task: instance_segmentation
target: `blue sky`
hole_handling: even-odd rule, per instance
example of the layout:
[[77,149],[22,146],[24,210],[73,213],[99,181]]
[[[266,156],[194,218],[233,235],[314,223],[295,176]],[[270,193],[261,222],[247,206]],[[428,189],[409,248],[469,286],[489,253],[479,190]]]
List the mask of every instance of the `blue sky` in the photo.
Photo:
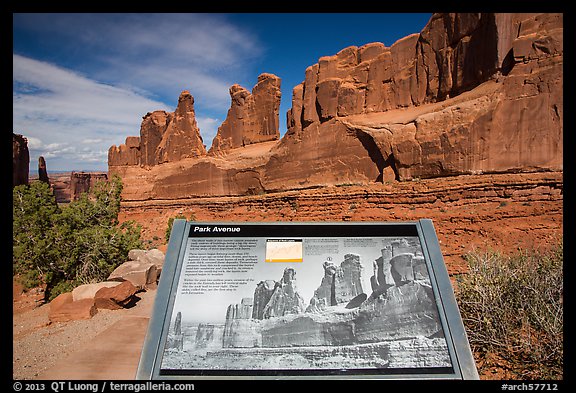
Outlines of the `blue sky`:
[[332,55],[348,46],[377,42],[390,46],[397,40],[407,35],[420,32],[432,14],[347,13],[197,14],[67,14],[13,14],[13,132],[25,135],[29,142],[31,172],[35,173],[39,155],[46,157],[48,171],[85,170],[107,171],[107,152],[110,145],[123,143],[127,136],[138,136],[142,115],[155,110],[174,111],[181,90],[189,90],[195,99],[196,116],[204,142],[209,147],[230,106],[229,87],[236,82],[251,91],[260,73],[271,72],[282,79],[282,101],[280,109],[280,133],[286,132],[286,111],[291,107],[292,88],[303,81],[306,67],[316,63],[320,57]]

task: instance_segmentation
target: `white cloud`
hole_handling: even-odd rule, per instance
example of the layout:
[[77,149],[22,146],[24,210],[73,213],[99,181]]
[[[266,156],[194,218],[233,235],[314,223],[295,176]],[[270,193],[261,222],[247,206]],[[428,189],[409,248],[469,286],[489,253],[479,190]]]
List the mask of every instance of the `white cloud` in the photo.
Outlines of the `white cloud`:
[[[15,45],[13,57],[13,131],[28,137],[32,158],[41,155],[52,160],[46,164],[54,168],[89,169],[85,164],[102,171],[107,169],[107,152],[110,145],[123,143],[127,136],[138,135],[142,118],[147,112],[158,110],[174,111],[181,90],[189,90],[194,97],[197,119],[204,142],[209,148],[218,128],[230,105],[229,87],[254,76],[249,64],[263,54],[258,38],[229,22],[225,15],[202,14],[14,14],[15,32],[24,31],[43,38],[43,45],[51,60],[39,61],[29,52]],[[67,143],[68,150],[47,145]],[[58,66],[53,59],[64,62]]]
[[34,137],[28,136],[26,136],[27,140],[27,143],[29,150],[39,150],[43,147],[44,143],[39,139]]
[[197,116],[196,120],[205,145],[208,150],[211,146],[212,142],[217,133],[218,128],[222,122],[221,120],[215,118],[205,117],[201,117]]
[[83,140],[82,143],[87,144],[89,144],[100,143],[104,141],[102,138],[87,138]]
[[[28,138],[31,155],[54,159],[53,166],[58,169],[71,165],[82,165],[86,156],[77,155],[80,146],[90,145],[93,151],[100,152],[97,156],[102,160],[99,164],[101,171],[106,169],[107,161],[101,152],[107,150],[110,145],[122,143],[126,136],[137,134],[143,114],[158,109],[170,110],[163,103],[149,99],[132,91],[104,84],[69,70],[22,56],[13,55],[13,123],[14,131],[22,134]],[[91,158],[92,167],[96,162]]]
[[253,78],[253,73],[246,65],[262,56],[262,46],[256,36],[235,26],[223,14],[192,14],[180,13],[152,14],[148,13],[130,14],[85,14],[18,15],[16,19],[18,26],[37,33],[60,37],[57,51],[67,54],[78,61],[91,78],[116,85],[136,86],[147,91],[158,93],[166,103],[170,100],[175,103],[181,90],[190,90],[199,105],[206,108],[226,111],[229,105],[228,88],[235,83],[241,83],[246,77]]

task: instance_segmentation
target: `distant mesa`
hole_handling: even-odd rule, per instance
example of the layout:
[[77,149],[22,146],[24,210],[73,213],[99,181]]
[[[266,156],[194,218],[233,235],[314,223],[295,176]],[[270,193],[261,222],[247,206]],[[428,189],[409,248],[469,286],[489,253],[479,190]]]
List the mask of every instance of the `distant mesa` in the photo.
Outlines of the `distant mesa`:
[[236,84],[230,88],[231,106],[208,152],[204,149],[196,123],[191,94],[183,91],[175,112],[155,111],[144,116],[139,137],[127,137],[126,143],[109,149],[109,172],[119,174],[124,182],[123,199],[127,201],[188,198],[199,196],[238,196],[342,184],[371,184],[467,174],[500,173],[526,171],[562,171],[563,165],[563,14],[442,13],[433,15],[422,31],[403,38],[388,47],[378,42],[348,47],[331,56],[323,56],[303,73],[304,81],[293,88],[291,109],[286,113],[287,133],[279,140],[278,110],[280,102],[280,77],[262,73],[251,92]]

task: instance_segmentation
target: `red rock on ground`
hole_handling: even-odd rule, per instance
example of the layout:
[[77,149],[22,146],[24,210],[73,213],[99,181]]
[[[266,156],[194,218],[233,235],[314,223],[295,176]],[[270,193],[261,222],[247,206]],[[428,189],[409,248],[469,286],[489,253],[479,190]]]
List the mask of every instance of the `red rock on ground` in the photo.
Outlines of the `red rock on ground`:
[[72,301],[72,293],[68,292],[60,295],[50,302],[49,320],[52,322],[64,322],[81,319],[89,319],[98,312],[94,303],[94,299],[84,299],[76,301]]
[[98,309],[107,309],[114,310],[126,307],[134,300],[134,296],[139,290],[129,281],[125,281],[114,287],[106,287],[102,288],[96,292],[94,299],[95,304]]

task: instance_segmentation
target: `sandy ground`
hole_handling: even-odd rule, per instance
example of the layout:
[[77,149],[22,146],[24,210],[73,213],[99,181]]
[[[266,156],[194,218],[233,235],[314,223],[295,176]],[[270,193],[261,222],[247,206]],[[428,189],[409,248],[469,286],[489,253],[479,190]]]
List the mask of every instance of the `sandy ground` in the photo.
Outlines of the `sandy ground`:
[[110,310],[99,310],[91,319],[66,322],[50,323],[48,318],[49,304],[45,304],[35,307],[39,296],[32,293],[22,294],[20,285],[14,284],[13,342],[13,378],[25,380],[40,378],[43,373],[55,366],[58,362],[77,351],[82,351],[83,346],[124,317],[150,314],[156,291],[152,290],[138,293],[137,296],[141,298],[132,309]]

